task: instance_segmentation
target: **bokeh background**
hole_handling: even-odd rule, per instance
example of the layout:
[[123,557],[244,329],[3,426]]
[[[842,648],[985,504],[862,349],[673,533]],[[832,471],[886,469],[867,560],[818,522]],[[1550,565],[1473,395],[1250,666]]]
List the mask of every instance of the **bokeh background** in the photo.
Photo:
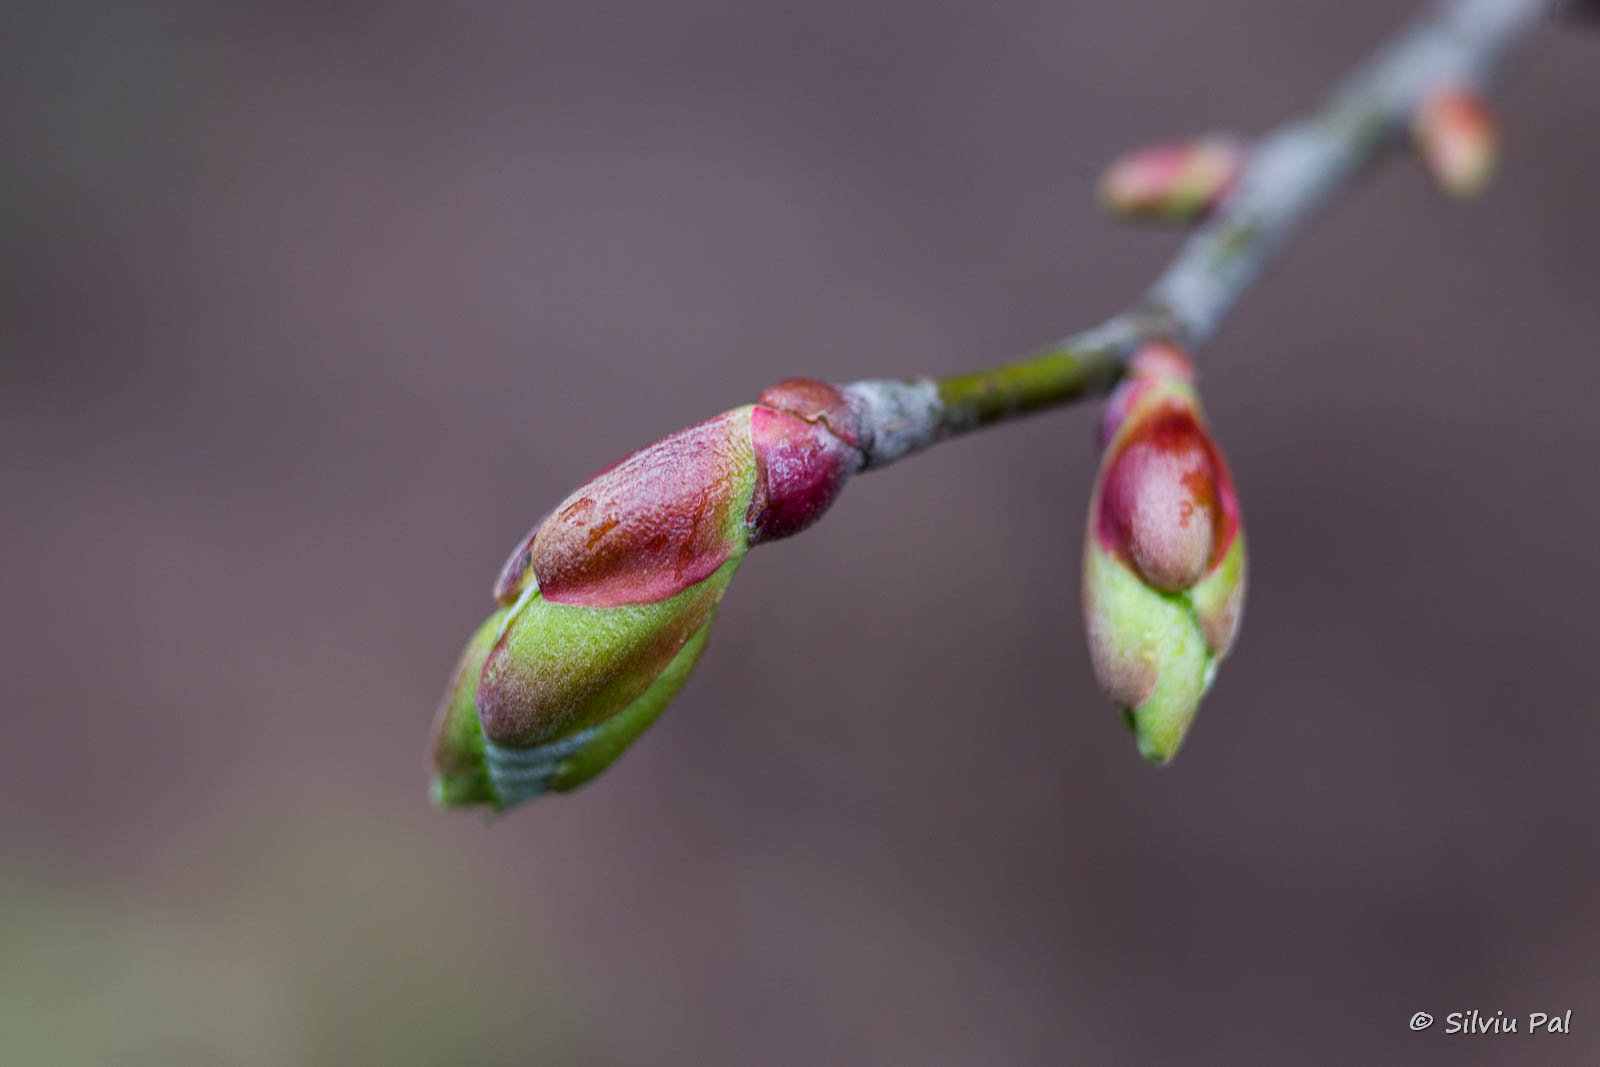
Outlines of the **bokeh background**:
[[[32,4],[11,8],[0,47],[0,590],[0,1058],[9,1064],[1593,1064],[1600,1055],[1597,639],[1600,265],[1600,35],[1543,29],[1500,96],[1508,149],[1499,181],[1481,204],[1448,205],[1400,158],[1317,225],[1243,305],[1202,363],[1211,416],[1234,464],[1251,534],[1253,587],[1240,642],[1174,767],[1145,767],[1090,677],[1077,604],[1081,522],[1095,459],[1089,406],[996,429],[857,480],[818,528],[754,554],[734,582],[703,665],[661,723],[595,785],[491,821],[428,807],[421,755],[434,704],[504,555],[547,506],[612,459],[795,373],[830,378],[953,372],[1011,355],[1119,309],[1157,272],[1179,237],[1116,227],[1095,213],[1092,184],[1105,160],[1142,140],[1223,127],[1255,132],[1310,100],[1396,24],[1391,2],[575,2],[555,4]],[[1571,1036],[1446,1036],[1445,1014],[1573,1010]]]

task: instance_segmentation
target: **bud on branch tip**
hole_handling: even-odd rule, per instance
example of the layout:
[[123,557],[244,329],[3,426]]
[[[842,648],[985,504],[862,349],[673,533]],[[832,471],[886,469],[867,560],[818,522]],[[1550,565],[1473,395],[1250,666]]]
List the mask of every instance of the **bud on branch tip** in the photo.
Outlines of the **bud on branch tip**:
[[1188,359],[1172,345],[1150,344],[1131,358],[1127,375],[1107,402],[1100,435],[1105,451],[1092,497],[1085,542],[1083,598],[1089,647],[1096,676],[1107,696],[1123,710],[1143,756],[1155,762],[1167,762],[1177,752],[1218,664],[1232,645],[1242,608],[1245,580],[1244,542],[1235,490],[1225,462],[1205,424]]
[[435,801],[443,806],[490,805],[501,809],[548,791],[570,790],[602,771],[649,725],[686,681],[704,647],[717,606],[750,545],[795,534],[819,518],[862,462],[858,417],[844,393],[828,383],[797,379],[778,384],[749,404],[673,434],[605,469],[568,497],[520,543],[500,572],[493,591],[501,606],[470,640],[436,717],[430,758]]

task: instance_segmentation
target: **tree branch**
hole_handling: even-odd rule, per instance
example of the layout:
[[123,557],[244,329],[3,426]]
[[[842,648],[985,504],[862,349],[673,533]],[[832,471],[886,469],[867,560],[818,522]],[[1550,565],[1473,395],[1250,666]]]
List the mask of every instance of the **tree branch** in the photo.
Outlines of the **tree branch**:
[[969,430],[1107,390],[1120,377],[1126,359],[1145,342],[1165,339],[1191,351],[1210,341],[1236,303],[1294,235],[1403,138],[1420,103],[1433,88],[1450,85],[1484,89],[1508,50],[1561,4],[1556,0],[1439,0],[1336,87],[1322,106],[1271,131],[1251,144],[1238,180],[1139,302],[1099,326],[1064,339],[1011,364],[936,380],[861,380],[843,388],[867,428],[862,440],[867,467],[877,467]]

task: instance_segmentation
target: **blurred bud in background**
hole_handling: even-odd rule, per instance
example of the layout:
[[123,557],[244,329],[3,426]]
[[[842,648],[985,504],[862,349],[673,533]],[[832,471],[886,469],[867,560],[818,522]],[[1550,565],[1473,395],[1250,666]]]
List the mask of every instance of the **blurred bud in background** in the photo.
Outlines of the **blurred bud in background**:
[[1152,344],[1133,356],[1126,376],[1107,403],[1100,436],[1105,450],[1092,498],[1086,534],[1083,595],[1087,634],[1094,671],[1106,695],[1125,713],[1142,755],[1154,762],[1168,762],[1180,746],[1219,663],[1231,647],[1241,614],[1245,584],[1245,553],[1237,499],[1224,459],[1205,425],[1188,358],[1171,345]]
[[1111,165],[1102,178],[1098,192],[1100,203],[1109,214],[1122,220],[1180,223],[1194,220],[1205,213],[1229,191],[1242,166],[1246,150],[1236,138],[1224,135],[1211,135],[1191,140],[1151,145],[1122,156]]
[[1445,87],[1434,91],[1426,97],[1415,116],[1413,134],[1417,149],[1430,175],[1441,190],[1453,197],[1466,199],[1479,194],[1486,186],[1493,172],[1497,158],[1499,137],[1496,125],[1486,102],[1478,92],[1465,87]]
[[666,437],[602,472],[568,497],[513,551],[494,587],[501,607],[471,638],[436,717],[430,760],[434,801],[444,806],[510,806],[548,791],[567,791],[597,775],[649,726],[682,687],[704,649],[717,606],[750,545],[794,534],[818,519],[862,462],[855,416],[841,391],[826,383],[793,379],[765,391],[757,401]]

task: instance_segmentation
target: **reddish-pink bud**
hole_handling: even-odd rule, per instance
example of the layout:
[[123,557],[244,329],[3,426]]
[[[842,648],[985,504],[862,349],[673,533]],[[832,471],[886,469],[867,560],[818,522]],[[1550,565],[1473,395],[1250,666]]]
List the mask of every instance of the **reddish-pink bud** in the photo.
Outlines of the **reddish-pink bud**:
[[1187,358],[1173,346],[1154,343],[1136,354],[1110,402],[1100,432],[1108,445],[1092,527],[1104,550],[1132,565],[1150,586],[1168,592],[1191,588],[1224,557],[1237,533],[1239,522],[1237,500],[1225,461],[1202,423],[1192,389],[1193,369]]
[[668,436],[601,472],[563,501],[518,547],[499,574],[494,593],[504,606],[474,637],[439,717],[433,758],[440,803],[513,805],[543,791],[572,789],[601,771],[650,724],[679,690],[702,652],[718,603],[750,544],[794,534],[817,519],[864,461],[858,417],[843,392],[828,383],[797,378],[772,387],[759,400]]
[[763,391],[757,399],[757,404],[785,412],[811,423],[820,422],[835,436],[850,446],[860,447],[859,417],[850,406],[844,392],[830,383],[804,378],[785,380]]
[[750,435],[750,406],[730,411],[671,435],[613,465],[571,494],[512,554],[496,583],[495,595],[502,603],[511,604],[532,575],[546,601],[602,608],[662,600],[706,578],[747,546],[742,522],[751,498],[757,468]]
[[751,417],[752,440],[760,473],[748,515],[752,544],[788,536],[808,527],[827,509],[862,462],[856,418],[842,393],[831,384],[798,378],[781,383],[763,392]]
[[1485,187],[1492,173],[1498,151],[1498,132],[1493,117],[1481,95],[1468,87],[1450,86],[1434,90],[1425,98],[1416,115],[1414,133],[1418,148],[1428,171],[1442,190],[1451,196],[1466,198],[1475,195]]
[[1163,763],[1176,753],[1221,659],[1228,653],[1238,624],[1245,588],[1244,540],[1231,475],[1205,425],[1188,360],[1171,345],[1150,345],[1135,355],[1109,403],[1101,431],[1106,450],[1091,502],[1084,558],[1084,609],[1092,662],[1104,692],[1125,712],[1142,754]]
[[1233,137],[1214,135],[1180,142],[1155,144],[1124,155],[1113,163],[1101,180],[1098,197],[1106,210],[1119,218],[1181,222],[1190,220],[1209,209],[1228,192],[1243,166],[1245,148]]
[[818,519],[862,462],[858,420],[840,389],[820,381],[793,378],[764,391],[757,404],[738,408],[669,436],[604,470],[568,497],[524,539],[505,564],[495,584],[495,597],[508,606],[534,581],[546,601],[592,607],[652,603],[674,595],[705,578],[753,544],[794,534]]
[[1192,412],[1172,404],[1148,416],[1105,468],[1096,532],[1107,551],[1125,554],[1150,586],[1169,592],[1187,588],[1196,583],[1219,557],[1225,541],[1219,536],[1224,519],[1219,481],[1226,478],[1220,458]]

